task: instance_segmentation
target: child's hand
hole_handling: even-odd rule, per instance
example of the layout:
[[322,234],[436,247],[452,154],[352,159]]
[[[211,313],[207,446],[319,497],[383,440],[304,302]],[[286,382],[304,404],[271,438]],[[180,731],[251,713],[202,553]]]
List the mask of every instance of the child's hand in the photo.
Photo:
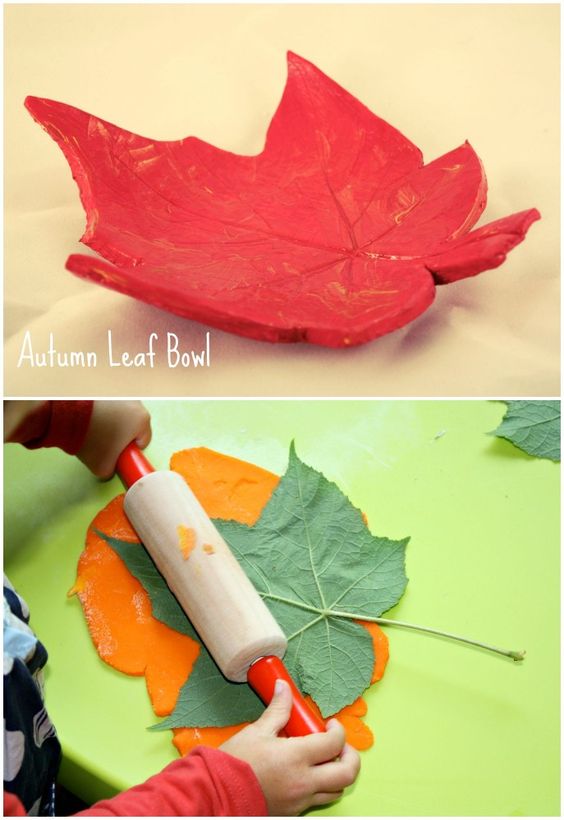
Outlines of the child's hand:
[[98,477],[104,479],[113,475],[118,457],[126,446],[134,440],[142,448],[146,447],[151,439],[150,415],[140,401],[95,401],[87,435],[81,450],[77,454],[80,460]]
[[236,734],[221,746],[222,750],[250,764],[262,788],[271,815],[297,815],[309,807],[323,805],[339,798],[345,788],[354,782],[359,772],[360,760],[358,753],[346,743],[344,729],[337,720],[329,720],[326,733],[292,738],[277,737],[278,733],[288,721],[292,701],[290,688],[285,681],[278,681],[276,693],[271,703],[259,719]]

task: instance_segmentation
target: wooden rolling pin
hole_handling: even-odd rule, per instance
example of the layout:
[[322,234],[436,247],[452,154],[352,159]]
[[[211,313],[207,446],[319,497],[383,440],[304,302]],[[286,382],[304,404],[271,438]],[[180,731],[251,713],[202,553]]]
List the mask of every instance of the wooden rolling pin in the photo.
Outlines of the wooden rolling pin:
[[155,471],[140,449],[133,442],[123,451],[118,460],[116,470],[128,490],[125,497],[124,508],[127,516],[154,562],[225,677],[235,682],[248,682],[266,705],[272,700],[276,680],[282,678],[290,684],[293,696],[292,711],[284,732],[291,737],[326,731],[324,722],[315,715],[303,698],[281,660],[287,648],[286,637],[223,539],[182,477],[173,471]]

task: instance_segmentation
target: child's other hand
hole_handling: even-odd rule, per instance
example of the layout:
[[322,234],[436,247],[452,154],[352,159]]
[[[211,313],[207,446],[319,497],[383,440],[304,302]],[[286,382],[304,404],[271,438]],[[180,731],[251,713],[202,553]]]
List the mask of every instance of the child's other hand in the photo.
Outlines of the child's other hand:
[[288,721],[292,700],[290,688],[286,682],[278,681],[276,687],[280,686],[271,703],[259,719],[236,734],[221,746],[222,750],[249,763],[261,785],[271,815],[297,815],[310,807],[323,805],[339,798],[345,788],[354,782],[360,769],[360,759],[358,753],[346,743],[344,729],[337,720],[328,721],[326,732],[303,737],[287,738],[276,736]]
[[128,444],[134,441],[142,448],[146,447],[151,439],[150,415],[140,401],[109,401],[95,401],[87,435],[78,457],[97,477],[104,479],[113,475],[118,457]]

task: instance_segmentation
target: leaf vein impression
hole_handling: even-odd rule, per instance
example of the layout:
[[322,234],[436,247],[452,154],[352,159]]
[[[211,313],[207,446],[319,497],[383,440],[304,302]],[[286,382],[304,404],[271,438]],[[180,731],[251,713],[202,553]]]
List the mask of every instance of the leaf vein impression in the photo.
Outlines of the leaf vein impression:
[[299,635],[300,636],[300,641],[299,648],[301,645],[301,638],[306,631],[322,620],[327,616],[321,614],[320,616],[312,620],[305,624],[299,629],[293,633],[287,638],[288,642],[294,639]]
[[318,592],[318,593],[323,609],[327,608],[323,592],[317,574],[313,558],[313,548],[309,526],[306,514],[306,509],[303,497],[303,491],[301,479],[300,466],[298,466],[296,471],[297,475],[297,486],[301,507],[303,514],[302,519],[305,531],[310,564]]
[[[528,427],[542,426],[552,421],[560,421],[560,414],[556,414],[550,417],[547,416],[543,418],[536,421],[529,421],[529,419],[524,417]],[[509,425],[512,421],[515,425],[522,421],[516,417],[505,422]]]
[[258,577],[260,577],[263,581],[266,589],[269,593],[271,589],[268,578],[264,571],[254,562],[249,559],[248,556],[244,556],[233,544],[230,544],[230,547],[236,556],[238,561],[242,564],[243,558],[247,562],[250,567],[256,572]]
[[342,600],[352,588],[356,587],[369,576],[376,573],[383,563],[389,559],[390,555],[383,555],[380,561],[376,565],[369,568],[363,575],[351,582],[347,588],[340,594],[330,606],[331,609]]

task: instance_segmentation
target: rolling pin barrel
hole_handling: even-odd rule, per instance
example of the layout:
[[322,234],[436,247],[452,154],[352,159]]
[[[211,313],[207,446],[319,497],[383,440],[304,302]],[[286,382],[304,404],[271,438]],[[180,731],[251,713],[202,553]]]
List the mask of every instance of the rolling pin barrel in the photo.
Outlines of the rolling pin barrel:
[[249,669],[256,660],[264,656],[283,657],[287,647],[286,637],[193,493],[180,475],[170,471],[148,472],[129,487],[124,504],[126,514],[155,563],[225,677],[236,682],[246,682]]

